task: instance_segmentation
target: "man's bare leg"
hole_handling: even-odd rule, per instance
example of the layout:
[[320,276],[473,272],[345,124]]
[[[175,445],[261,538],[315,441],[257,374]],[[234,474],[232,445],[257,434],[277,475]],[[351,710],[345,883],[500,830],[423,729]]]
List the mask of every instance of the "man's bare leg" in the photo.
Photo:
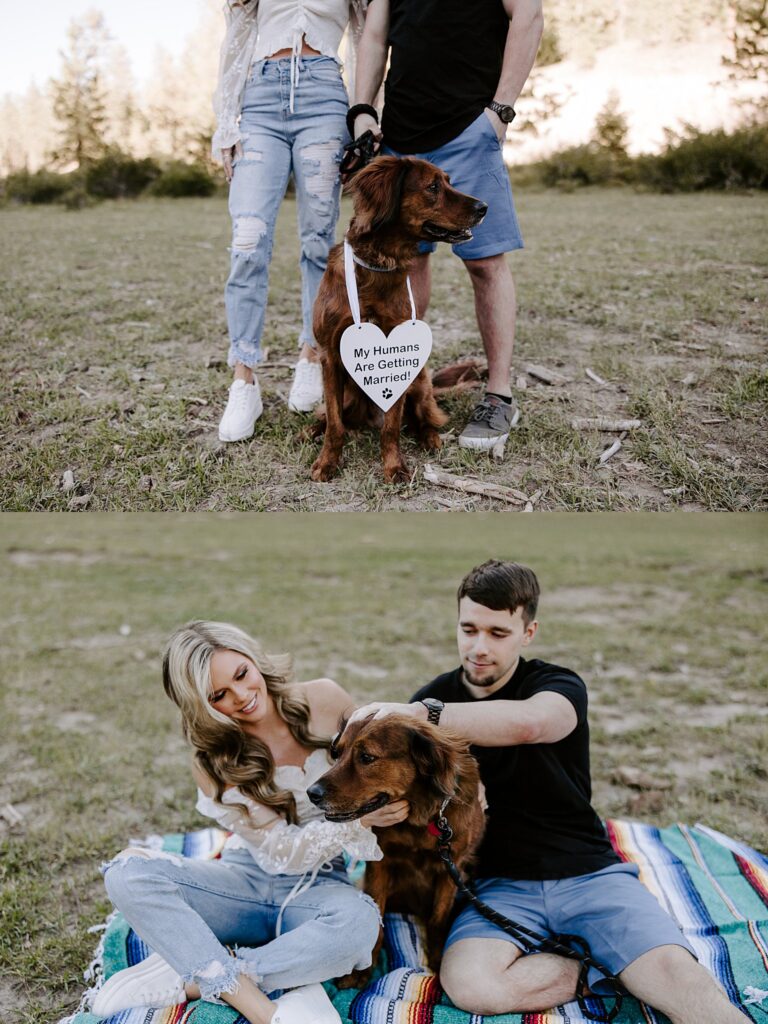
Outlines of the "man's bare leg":
[[511,398],[510,373],[515,335],[516,311],[516,298],[514,282],[505,254],[480,259],[464,261],[470,276],[474,292],[476,316],[488,363],[488,376],[487,391]]
[[626,989],[639,999],[667,1015],[674,1024],[743,1024],[748,1018],[731,1003],[712,975],[681,946],[665,945],[651,950],[639,957],[618,975]]
[[505,939],[462,939],[449,947],[444,956],[440,972],[440,983],[456,1006],[466,1011],[481,1014],[494,1014],[544,1010],[575,998],[579,969],[578,963],[550,954],[523,955],[520,949]]
[[430,255],[417,255],[414,260],[409,274],[415,301],[418,318],[424,319],[431,298],[431,268]]

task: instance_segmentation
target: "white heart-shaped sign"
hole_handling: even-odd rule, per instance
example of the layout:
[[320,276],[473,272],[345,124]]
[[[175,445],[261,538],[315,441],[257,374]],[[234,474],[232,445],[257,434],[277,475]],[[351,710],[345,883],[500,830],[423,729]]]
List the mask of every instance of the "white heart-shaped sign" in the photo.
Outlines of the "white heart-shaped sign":
[[409,320],[396,326],[387,337],[377,325],[370,323],[351,324],[343,333],[340,343],[340,354],[345,368],[354,381],[369,398],[385,412],[390,409],[416,377],[430,355],[432,344],[432,333],[428,324],[420,320]]

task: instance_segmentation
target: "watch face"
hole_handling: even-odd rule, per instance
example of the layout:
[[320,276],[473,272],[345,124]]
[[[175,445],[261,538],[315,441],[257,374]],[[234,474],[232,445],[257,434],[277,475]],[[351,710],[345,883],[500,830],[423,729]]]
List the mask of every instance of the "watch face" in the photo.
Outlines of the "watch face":
[[494,101],[490,106],[504,123],[511,123],[515,116],[515,111],[512,106],[498,103]]

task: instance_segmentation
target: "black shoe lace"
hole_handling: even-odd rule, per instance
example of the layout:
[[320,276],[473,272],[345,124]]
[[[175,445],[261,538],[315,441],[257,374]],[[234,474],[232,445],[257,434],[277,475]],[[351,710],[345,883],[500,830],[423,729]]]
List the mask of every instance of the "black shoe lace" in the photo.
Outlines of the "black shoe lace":
[[494,413],[495,409],[494,405],[488,401],[483,401],[478,404],[473,413],[472,418],[472,422],[479,423],[486,421],[490,424],[491,419]]

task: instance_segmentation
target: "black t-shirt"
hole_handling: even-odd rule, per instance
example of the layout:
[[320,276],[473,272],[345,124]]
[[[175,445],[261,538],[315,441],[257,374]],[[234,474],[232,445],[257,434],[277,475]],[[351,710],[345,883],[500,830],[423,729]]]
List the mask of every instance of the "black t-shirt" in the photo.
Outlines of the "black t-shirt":
[[[474,872],[476,876],[539,880],[565,878],[590,873],[619,862],[601,822],[590,803],[591,795],[586,685],[574,672],[539,660],[521,660],[508,684],[481,700],[523,700],[545,690],[560,693],[573,703],[579,721],[573,732],[557,743],[499,747],[471,746],[472,754],[477,758],[488,801],[488,823]],[[460,668],[436,678],[413,696],[412,702],[430,696],[447,703],[467,703],[476,701],[464,684]]]
[[382,130],[385,143],[398,152],[406,154],[430,152],[455,138],[475,120],[494,95],[499,81],[509,22],[500,0],[391,0],[388,42],[390,46],[390,66],[386,80]]

